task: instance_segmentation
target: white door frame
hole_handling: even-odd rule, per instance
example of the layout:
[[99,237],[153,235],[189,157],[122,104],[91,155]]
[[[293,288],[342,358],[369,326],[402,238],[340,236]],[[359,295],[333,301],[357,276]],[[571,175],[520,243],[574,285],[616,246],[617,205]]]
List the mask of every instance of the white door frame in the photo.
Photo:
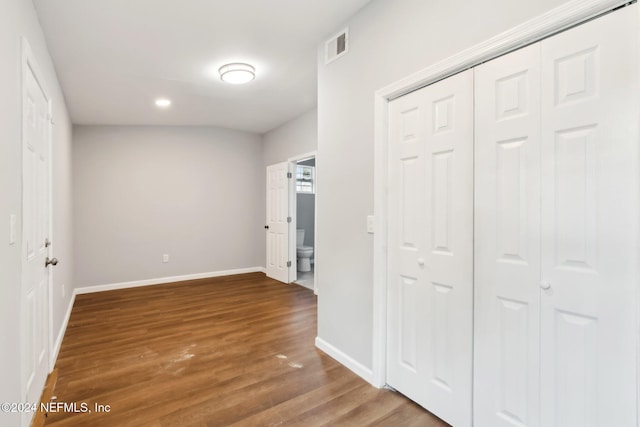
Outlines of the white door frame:
[[[297,200],[295,176],[297,162],[313,158],[317,161],[315,167],[316,173],[314,183],[315,198],[314,211],[315,220],[314,221],[314,233],[317,237],[317,199],[318,190],[317,181],[318,168],[317,155],[317,151],[310,152],[287,158],[294,171],[294,178],[290,181],[289,196],[290,201],[289,206],[289,214],[292,219],[290,234],[290,246],[289,244],[290,257],[296,265],[292,274],[290,274],[291,282],[297,281],[297,263],[296,240],[297,218]],[[316,295],[318,294],[318,273],[316,268],[314,271],[314,284],[313,288]],[[314,247],[314,256],[317,260],[317,243]]]
[[627,0],[573,0],[433,65],[408,76],[375,92],[374,197],[375,226],[374,241],[373,326],[372,384],[382,388],[386,383],[387,276],[387,250],[388,208],[387,189],[389,164],[388,151],[388,107],[389,101],[412,91],[428,85],[464,70],[544,38],[625,4]]
[[[53,179],[52,168],[53,163],[52,136],[52,102],[51,93],[48,87],[28,41],[24,36],[20,39],[22,44],[21,99],[21,109],[22,131],[21,143],[22,169],[22,182],[24,182],[24,174],[25,168],[23,152],[25,146],[26,124],[24,117],[24,108],[22,104],[26,96],[26,87],[24,83],[27,77],[27,73],[31,72],[37,81],[47,101],[48,125],[49,129],[47,137],[48,161],[48,185],[47,189],[48,195],[48,227],[47,234],[52,242],[55,241],[53,234],[53,198],[52,183]],[[47,277],[47,298],[46,335],[48,341],[46,347],[47,375],[51,372],[55,364],[53,346],[53,303],[52,298],[53,268],[48,268]],[[25,326],[25,315],[26,315],[24,290],[26,286],[26,235],[24,231],[25,218],[24,199],[24,193],[21,193],[22,203],[21,209],[22,213],[21,262],[21,329]],[[26,396],[26,388],[24,367],[21,367],[21,396]],[[26,360],[24,353],[26,349],[23,341],[20,351],[23,356],[22,360]],[[51,256],[53,249],[53,244],[49,246],[47,256]],[[29,421],[26,416],[31,414],[25,414],[22,419],[23,424]],[[22,341],[26,338],[22,330]]]

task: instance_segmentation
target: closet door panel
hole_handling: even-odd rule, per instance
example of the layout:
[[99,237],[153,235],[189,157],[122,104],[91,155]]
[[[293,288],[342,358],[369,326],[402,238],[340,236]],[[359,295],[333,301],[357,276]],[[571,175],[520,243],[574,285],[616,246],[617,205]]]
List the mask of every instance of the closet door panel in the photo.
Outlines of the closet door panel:
[[457,426],[471,426],[473,279],[472,275],[473,141],[473,72],[467,71],[393,101],[390,105],[389,241],[387,383],[446,421]]
[[428,106],[427,127],[429,135],[426,146],[427,159],[425,188],[426,200],[425,269],[428,274],[428,297],[431,305],[425,307],[428,323],[424,351],[429,354],[427,397],[433,412],[453,425],[471,425],[473,296],[473,71],[467,71],[428,87]]
[[425,226],[424,213],[426,209],[424,188],[426,155],[425,144],[426,136],[426,104],[423,93],[415,92],[393,101],[390,105],[389,136],[390,141],[389,154],[390,162],[389,187],[393,190],[389,192],[389,241],[388,262],[389,266],[388,289],[387,382],[414,400],[422,398],[424,393],[420,383],[413,380],[423,371],[422,363],[418,358],[418,339],[425,334],[426,314],[422,307],[426,298],[426,290],[424,284],[427,280],[426,273],[416,262],[425,247]]
[[540,214],[540,96],[540,44],[535,44],[475,68],[475,252],[474,386],[474,418],[476,426],[538,426],[539,328]]
[[542,42],[542,175],[541,196],[542,206],[541,383],[541,424],[547,426],[636,426],[636,420],[637,271],[638,173],[638,149],[637,18],[637,5],[610,14],[550,38]]

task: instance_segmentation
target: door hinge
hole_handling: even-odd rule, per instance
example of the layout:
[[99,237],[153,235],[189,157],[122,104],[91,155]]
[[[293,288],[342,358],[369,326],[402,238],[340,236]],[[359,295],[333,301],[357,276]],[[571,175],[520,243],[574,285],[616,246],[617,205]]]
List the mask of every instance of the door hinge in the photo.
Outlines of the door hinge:
[[291,172],[287,172],[287,178],[291,179],[292,178],[292,174]]
[[288,216],[290,217],[287,217],[287,223],[291,223],[292,221],[292,217]]
[[292,263],[291,261],[287,261],[287,267],[291,267]]

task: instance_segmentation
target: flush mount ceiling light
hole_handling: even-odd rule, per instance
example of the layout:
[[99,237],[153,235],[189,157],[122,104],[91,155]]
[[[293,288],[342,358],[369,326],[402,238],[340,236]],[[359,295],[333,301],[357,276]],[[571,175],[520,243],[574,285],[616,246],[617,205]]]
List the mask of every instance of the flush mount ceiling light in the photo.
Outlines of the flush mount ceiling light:
[[243,63],[231,63],[220,67],[219,71],[221,79],[225,82],[232,84],[242,84],[247,83],[251,81],[255,78],[255,68],[249,64]]
[[166,108],[170,106],[171,104],[171,100],[162,98],[164,99],[158,99],[155,101],[155,105],[158,107],[162,108]]

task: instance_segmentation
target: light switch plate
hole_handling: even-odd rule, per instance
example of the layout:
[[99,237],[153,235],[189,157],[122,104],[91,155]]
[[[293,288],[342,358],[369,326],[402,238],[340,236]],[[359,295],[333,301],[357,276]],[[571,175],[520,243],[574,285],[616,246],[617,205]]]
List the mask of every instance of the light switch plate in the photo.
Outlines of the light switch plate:
[[367,233],[373,234],[374,232],[375,221],[375,217],[373,215],[369,215],[368,217],[367,215]]

